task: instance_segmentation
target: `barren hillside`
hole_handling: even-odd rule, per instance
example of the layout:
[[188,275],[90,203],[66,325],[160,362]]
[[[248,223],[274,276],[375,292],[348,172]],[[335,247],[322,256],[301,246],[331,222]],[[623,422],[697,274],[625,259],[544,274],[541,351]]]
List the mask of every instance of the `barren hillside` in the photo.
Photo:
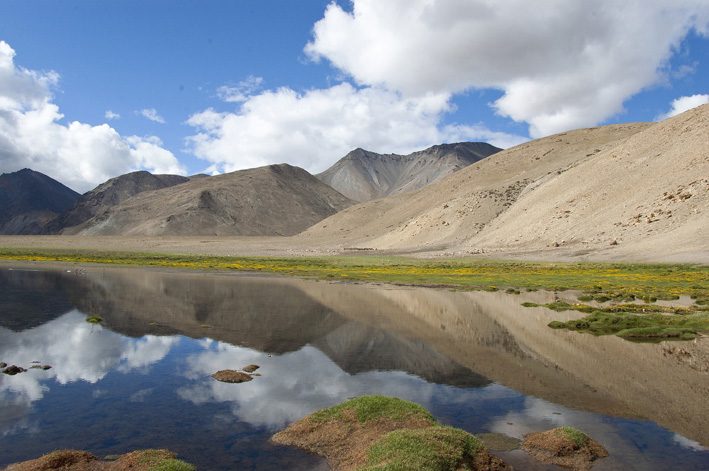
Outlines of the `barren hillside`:
[[0,234],[25,234],[42,225],[70,207],[79,196],[79,194],[57,181],[41,173],[28,169],[23,169],[16,172],[0,175]]
[[490,156],[420,190],[367,202],[349,208],[317,224],[296,238],[300,243],[318,246],[347,247],[409,251],[441,250],[456,247],[473,247],[468,242],[479,232],[511,207],[523,193],[552,181],[556,175],[614,148],[630,136],[652,127],[650,123],[636,123],[577,130],[526,143]]
[[206,235],[285,236],[292,235],[352,204],[352,202],[302,169],[282,164],[196,179],[182,184],[154,191],[142,192],[96,216],[80,226],[79,235],[168,236],[173,235]]
[[137,171],[111,179],[79,197],[70,208],[44,226],[38,229],[38,233],[47,234],[75,234],[79,229],[73,229],[98,214],[102,213],[141,192],[165,188],[189,181],[189,178],[177,175],[154,175],[146,171]]
[[[567,171],[559,172],[520,198],[510,209],[488,225],[481,233],[465,242],[464,246],[471,248],[488,248],[505,247],[509,250],[525,250],[559,246],[583,254],[590,250],[616,250],[637,259],[647,252],[684,253],[691,254],[709,251],[709,238],[706,231],[709,226],[709,105],[705,105],[652,126],[574,166]],[[694,261],[690,254],[687,261]]]
[[408,155],[386,154],[379,154],[361,149],[357,149],[351,152],[326,171],[315,176],[334,188],[344,195],[356,201],[362,202],[385,196],[416,190],[441,179],[450,174],[501,150],[487,143],[475,142],[461,142],[463,143],[437,145]]

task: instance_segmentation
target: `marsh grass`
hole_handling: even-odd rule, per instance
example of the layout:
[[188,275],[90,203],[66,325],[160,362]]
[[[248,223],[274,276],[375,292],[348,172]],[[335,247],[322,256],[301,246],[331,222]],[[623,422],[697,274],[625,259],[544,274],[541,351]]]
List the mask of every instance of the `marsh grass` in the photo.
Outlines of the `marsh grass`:
[[586,434],[579,430],[568,426],[563,426],[555,429],[555,433],[560,435],[571,440],[578,448],[582,448],[589,442],[589,438]]
[[169,459],[171,460],[164,461],[150,468],[149,471],[195,471],[196,468],[190,464],[180,460],[176,459]]
[[614,335],[631,340],[669,339],[688,340],[696,338],[703,331],[709,331],[709,314],[701,313],[682,315],[667,315],[660,313],[652,313],[644,315],[639,315],[622,312],[613,313],[609,312],[597,311],[583,318],[566,322],[553,321],[548,326],[555,329],[564,329],[592,334],[597,336],[606,335]]
[[435,424],[437,420],[423,407],[415,403],[396,398],[379,395],[369,395],[355,398],[333,407],[315,412],[310,419],[312,423],[321,423],[336,420],[341,420],[345,411],[354,411],[357,421],[362,424],[383,418],[398,421],[403,421],[415,418],[423,419]]
[[226,257],[135,252],[42,249],[0,248],[0,260],[54,261],[76,263],[96,263],[126,266],[136,265],[186,269],[253,272],[296,276],[306,278],[438,287],[443,288],[498,291],[507,289],[532,291],[542,289],[551,291],[578,290],[597,301],[606,298],[610,301],[644,300],[648,302],[685,295],[693,296],[695,300],[706,303],[709,298],[709,266],[696,264],[645,264],[584,262],[570,263],[530,262],[470,259],[428,260],[399,257],[366,255],[321,257]]
[[387,433],[382,439],[371,446],[367,452],[367,465],[360,467],[357,471],[421,471],[471,469],[466,464],[470,463],[478,452],[485,449],[484,445],[474,436],[462,430],[444,426],[433,426],[421,429],[398,430]]

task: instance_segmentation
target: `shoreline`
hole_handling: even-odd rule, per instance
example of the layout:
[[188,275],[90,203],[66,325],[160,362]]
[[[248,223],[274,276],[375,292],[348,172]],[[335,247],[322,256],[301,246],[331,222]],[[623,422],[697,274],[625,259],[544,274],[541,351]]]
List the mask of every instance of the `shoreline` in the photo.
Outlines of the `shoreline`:
[[404,257],[427,260],[453,259],[458,260],[494,260],[544,262],[598,262],[621,263],[687,263],[709,265],[709,249],[697,251],[683,251],[680,246],[660,253],[650,252],[637,252],[621,246],[605,247],[582,250],[578,247],[516,248],[491,248],[474,251],[463,251],[448,247],[431,247],[427,246],[380,250],[364,247],[346,247],[331,240],[312,240],[303,236],[281,237],[211,236],[159,236],[149,237],[105,236],[78,236],[0,235],[0,247],[38,249],[93,250],[123,251],[215,256],[272,257],[313,257],[346,256]]

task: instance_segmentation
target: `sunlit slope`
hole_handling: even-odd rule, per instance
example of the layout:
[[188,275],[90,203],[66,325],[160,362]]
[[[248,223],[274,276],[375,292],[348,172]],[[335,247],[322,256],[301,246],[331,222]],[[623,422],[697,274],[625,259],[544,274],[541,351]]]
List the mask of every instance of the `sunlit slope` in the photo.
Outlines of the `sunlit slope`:
[[317,224],[297,237],[297,241],[320,246],[327,246],[420,251],[462,246],[512,206],[524,192],[553,180],[558,174],[612,149],[629,137],[654,125],[646,123],[633,123],[578,130],[560,134],[534,141],[494,154],[418,191],[388,197],[353,206]]
[[288,236],[300,231],[354,203],[301,168],[281,164],[196,179],[168,188],[140,193],[85,222],[79,235],[159,236],[224,236],[231,235],[254,236]]
[[565,171],[554,174],[532,191],[526,192],[517,202],[464,245],[469,248],[493,248],[497,247],[535,249],[560,246],[579,251],[605,249],[637,257],[646,252],[690,253],[705,252],[709,249],[709,237],[706,231],[709,226],[709,105],[705,105],[647,128],[614,146],[610,146]]

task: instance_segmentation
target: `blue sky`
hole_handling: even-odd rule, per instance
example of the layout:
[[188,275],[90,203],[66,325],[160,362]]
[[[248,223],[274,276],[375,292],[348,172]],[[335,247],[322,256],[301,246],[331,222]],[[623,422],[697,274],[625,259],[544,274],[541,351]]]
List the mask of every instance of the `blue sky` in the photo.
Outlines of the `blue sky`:
[[0,0],[0,172],[11,172],[26,167],[48,174],[82,193],[119,174],[142,168],[158,173],[218,173],[286,161],[315,173],[324,170],[357,146],[380,153],[406,153],[443,142],[484,141],[503,147],[570,129],[618,122],[651,121],[709,100],[709,6],[705,0],[681,0],[671,3],[658,0],[606,0],[567,2],[552,0],[499,2],[491,0],[358,0],[352,1],[296,0]]

